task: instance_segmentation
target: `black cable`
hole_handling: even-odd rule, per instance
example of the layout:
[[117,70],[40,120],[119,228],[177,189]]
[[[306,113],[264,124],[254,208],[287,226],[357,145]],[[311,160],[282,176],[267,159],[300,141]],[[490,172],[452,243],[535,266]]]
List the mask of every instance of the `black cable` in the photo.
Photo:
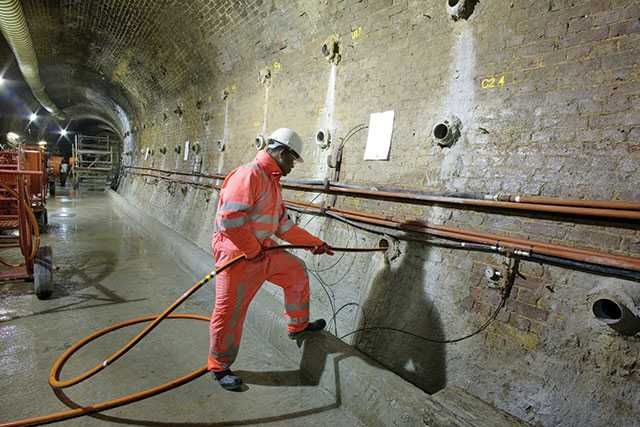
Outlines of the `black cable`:
[[426,337],[419,335],[400,329],[389,327],[368,327],[357,329],[338,338],[341,340],[349,336],[363,331],[380,330],[386,330],[400,333],[408,335],[428,342],[442,344],[450,344],[459,342],[470,338],[484,331],[495,319],[506,302],[506,298],[502,298],[501,302],[487,321],[477,330],[467,335],[455,339],[441,340]]
[[332,321],[337,323],[337,315],[345,308],[352,306],[359,308],[362,314],[363,323],[366,324],[367,322],[365,313],[357,302],[351,302],[344,304],[339,308],[337,310],[335,314],[330,320],[328,324],[329,325],[330,325]]
[[520,258],[510,258],[514,262],[509,264],[509,272],[505,286],[502,290],[502,297],[500,302],[495,310],[483,325],[474,332],[458,338],[445,340],[430,338],[419,335],[400,329],[389,327],[370,327],[360,328],[338,338],[341,340],[349,336],[359,332],[375,330],[387,330],[405,334],[428,342],[440,344],[450,344],[460,342],[470,338],[482,332],[494,321],[501,310],[504,306],[511,293],[514,283],[515,277],[518,273]]
[[[329,300],[332,312],[332,315],[335,316],[336,314],[335,304],[333,299],[330,295],[327,287],[321,277],[320,277],[315,273],[314,272],[309,270],[316,278],[325,292]],[[336,336],[338,335],[337,328],[337,324],[336,323],[334,331]]]

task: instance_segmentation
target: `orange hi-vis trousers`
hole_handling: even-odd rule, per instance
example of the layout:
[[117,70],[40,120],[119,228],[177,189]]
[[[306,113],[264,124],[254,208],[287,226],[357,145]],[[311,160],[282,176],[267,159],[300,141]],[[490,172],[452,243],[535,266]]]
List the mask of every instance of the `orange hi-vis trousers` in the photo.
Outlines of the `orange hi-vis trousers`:
[[293,255],[283,250],[266,251],[264,257],[255,261],[241,261],[216,276],[215,306],[210,321],[210,347],[208,357],[208,370],[213,371],[221,371],[227,369],[234,362],[239,350],[244,322],[249,305],[262,285],[266,280],[284,289],[285,311],[289,332],[297,332],[305,329],[309,321],[309,281],[303,262]]

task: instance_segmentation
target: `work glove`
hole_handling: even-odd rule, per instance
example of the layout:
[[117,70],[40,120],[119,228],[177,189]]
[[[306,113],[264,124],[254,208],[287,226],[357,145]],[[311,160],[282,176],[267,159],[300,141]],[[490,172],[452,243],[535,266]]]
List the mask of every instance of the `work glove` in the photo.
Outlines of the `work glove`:
[[313,247],[310,249],[313,254],[316,255],[326,254],[331,256],[335,254],[334,253],[331,247],[331,246],[324,242],[322,244],[317,246]]

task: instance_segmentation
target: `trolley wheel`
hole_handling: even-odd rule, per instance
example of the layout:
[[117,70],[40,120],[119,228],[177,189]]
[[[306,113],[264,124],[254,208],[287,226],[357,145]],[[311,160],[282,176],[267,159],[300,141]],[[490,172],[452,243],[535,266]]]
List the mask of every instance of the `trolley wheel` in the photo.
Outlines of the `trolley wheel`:
[[52,293],[52,250],[50,246],[43,246],[39,248],[34,261],[34,289],[38,299],[47,299]]
[[36,215],[36,217],[40,233],[45,233],[47,232],[48,224],[48,216],[46,208],[45,208]]

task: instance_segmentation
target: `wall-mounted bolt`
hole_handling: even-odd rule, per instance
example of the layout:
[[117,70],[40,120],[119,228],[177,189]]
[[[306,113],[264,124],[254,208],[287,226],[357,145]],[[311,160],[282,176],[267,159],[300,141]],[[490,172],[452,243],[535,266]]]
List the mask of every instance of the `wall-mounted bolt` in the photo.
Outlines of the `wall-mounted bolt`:
[[500,280],[502,277],[502,273],[492,267],[489,266],[485,268],[484,274],[486,279],[492,282],[496,282]]
[[462,125],[460,119],[455,116],[450,117],[436,124],[433,128],[432,132],[435,142],[442,147],[451,147],[460,137]]
[[196,154],[199,154],[201,149],[199,142],[198,143],[197,141],[191,144],[190,145],[190,150]]
[[224,88],[221,93],[221,98],[222,100],[226,100],[228,97],[230,93],[230,90],[228,88]]
[[181,146],[182,145],[178,144],[174,147],[174,151],[176,154],[180,154],[181,152]]
[[325,149],[330,146],[331,140],[331,135],[329,130],[324,128],[321,129],[317,130],[315,138],[315,140],[316,144],[321,147],[319,148]]
[[263,150],[266,146],[267,145],[265,137],[261,134],[258,134],[255,139],[254,143],[256,148],[258,151]]
[[216,146],[219,152],[223,152],[225,149],[225,144],[223,140],[217,140],[216,142]]
[[337,35],[331,34],[323,43],[321,49],[322,54],[326,60],[336,65],[340,62],[341,56],[339,50],[339,39]]
[[162,155],[165,155],[167,152],[167,148],[168,147],[164,146],[160,148],[159,151]]

